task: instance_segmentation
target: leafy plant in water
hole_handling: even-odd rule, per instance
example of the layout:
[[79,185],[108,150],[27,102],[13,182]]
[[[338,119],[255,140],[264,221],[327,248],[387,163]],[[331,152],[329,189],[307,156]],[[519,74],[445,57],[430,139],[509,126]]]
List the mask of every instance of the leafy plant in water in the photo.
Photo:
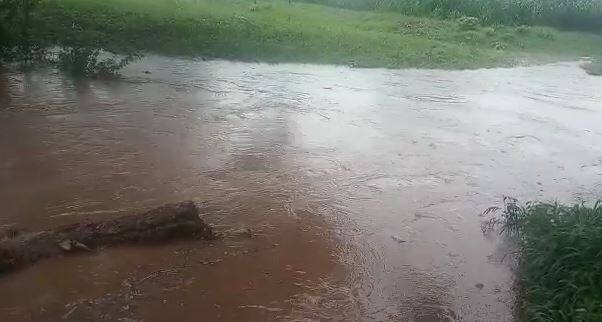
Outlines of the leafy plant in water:
[[483,233],[489,233],[499,228],[501,234],[505,233],[509,235],[516,235],[524,222],[525,218],[525,209],[520,206],[517,199],[508,196],[504,196],[503,201],[503,207],[493,206],[488,208],[483,212],[483,216],[491,214],[495,214],[502,210],[501,215],[499,216],[495,216],[484,222],[481,226]]
[[483,232],[490,232],[500,227],[500,232],[513,238],[519,243],[520,267],[519,275],[523,290],[523,309],[528,321],[602,321],[602,315],[602,244],[602,203],[597,202],[590,206],[579,204],[568,206],[552,203],[530,202],[522,206],[515,198],[504,197],[504,207],[490,207],[483,213],[488,215],[502,210],[501,215],[492,217],[482,225]]
[[140,55],[136,53],[130,54],[118,59],[113,54],[113,57],[101,58],[102,50],[96,48],[80,47],[63,48],[57,55],[57,65],[63,70],[75,76],[98,76],[105,77],[118,75],[118,71],[133,61],[140,58]]

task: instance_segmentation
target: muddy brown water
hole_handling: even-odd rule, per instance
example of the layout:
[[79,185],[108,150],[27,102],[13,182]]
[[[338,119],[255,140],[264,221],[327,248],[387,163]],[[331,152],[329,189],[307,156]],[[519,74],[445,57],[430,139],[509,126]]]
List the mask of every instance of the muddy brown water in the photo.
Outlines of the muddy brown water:
[[0,77],[0,227],[19,226],[33,230],[81,220],[118,215],[188,198],[201,203],[205,219],[225,236],[216,242],[182,241],[154,247],[118,247],[91,254],[48,260],[0,279],[0,316],[2,321],[343,321],[511,321],[514,302],[512,268],[504,261],[505,243],[494,235],[484,236],[480,229],[482,209],[500,203],[503,194],[528,199],[572,201],[598,199],[602,194],[602,78],[587,76],[574,62],[524,68],[467,71],[395,70],[369,70],[307,65],[275,65],[186,60],[151,57],[127,68],[121,81],[73,80],[51,69],[24,73],[4,71]]

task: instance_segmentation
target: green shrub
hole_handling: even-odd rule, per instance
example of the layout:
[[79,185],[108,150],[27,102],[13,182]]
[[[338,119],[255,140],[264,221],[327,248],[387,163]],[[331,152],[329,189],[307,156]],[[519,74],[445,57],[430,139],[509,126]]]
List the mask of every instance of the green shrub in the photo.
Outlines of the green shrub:
[[[62,43],[53,43],[43,37],[35,37],[31,35],[34,24],[33,17],[36,9],[41,0],[0,0],[0,62],[16,62],[24,66],[29,66],[37,64],[56,64],[62,69],[74,75],[91,76],[101,76],[116,75],[120,69],[139,57],[139,54],[129,54],[120,59],[113,57],[99,59],[102,50],[94,47],[67,46],[55,55],[49,52],[48,47],[59,46],[65,47]],[[73,33],[68,41],[78,43],[82,29]]]
[[0,0],[0,62],[20,62],[25,65],[31,64],[38,59],[45,56],[45,45],[39,42],[34,42],[30,34],[32,26],[32,15],[41,0]]
[[[139,58],[139,54],[130,54],[118,59],[114,56],[101,59],[102,50],[96,48],[78,47],[63,48],[58,54],[56,63],[64,71],[76,76],[81,76],[106,77],[118,75],[119,70],[131,62]],[[108,53],[103,54],[108,55]]]
[[[523,310],[527,321],[602,321],[602,224],[602,203],[597,202],[591,206],[581,204],[566,206],[555,203],[530,202],[523,206],[514,198],[505,198],[502,216],[492,218],[483,225],[484,232],[500,227],[500,232],[506,233],[517,241],[519,246],[520,279],[522,288]],[[486,213],[496,209],[491,207]]]

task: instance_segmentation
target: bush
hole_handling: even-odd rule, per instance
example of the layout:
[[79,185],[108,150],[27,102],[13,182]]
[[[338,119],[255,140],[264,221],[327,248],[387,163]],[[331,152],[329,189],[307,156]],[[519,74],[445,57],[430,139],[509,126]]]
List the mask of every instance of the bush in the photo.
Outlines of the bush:
[[[520,258],[520,281],[522,285],[524,313],[527,321],[602,321],[602,315],[602,238],[602,203],[597,202],[591,206],[581,204],[566,206],[555,203],[530,202],[523,206],[515,199],[506,197],[504,201],[504,208],[500,217],[493,217],[483,225],[484,233],[500,226],[500,231],[513,237],[518,242]],[[486,214],[496,209],[496,207],[487,209]]]
[[119,59],[114,56],[100,59],[101,54],[109,55],[109,53],[104,53],[99,49],[95,48],[77,47],[63,48],[58,54],[56,63],[64,71],[76,76],[96,76],[105,77],[118,75],[118,71],[133,61],[139,58],[140,54],[129,54]]
[[45,45],[38,42],[34,42],[29,32],[32,24],[32,15],[40,0],[0,0],[0,62],[12,62],[19,61],[26,65],[32,64],[35,60],[45,56]]
[[[56,56],[49,52],[47,48],[62,45],[57,43],[50,43],[42,37],[33,38],[30,34],[33,13],[40,0],[0,0],[0,62],[17,62],[24,66],[49,63],[58,65],[62,69],[74,75],[87,76],[102,76],[117,75],[119,70],[140,56],[139,54],[129,54],[118,60],[115,56],[99,60],[102,50],[97,48],[76,46],[64,48]],[[76,40],[79,36],[77,31],[73,36]]]

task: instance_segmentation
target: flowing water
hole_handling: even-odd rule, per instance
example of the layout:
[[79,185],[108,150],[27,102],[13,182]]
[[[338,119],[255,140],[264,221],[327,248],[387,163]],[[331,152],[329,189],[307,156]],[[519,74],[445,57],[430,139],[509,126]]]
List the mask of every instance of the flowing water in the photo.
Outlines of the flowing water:
[[0,228],[15,226],[35,230],[72,222],[112,217],[186,199],[200,203],[204,218],[225,236],[213,242],[183,240],[158,246],[111,248],[89,254],[48,260],[0,278],[0,316],[2,321],[326,321],[512,321],[514,303],[512,266],[504,259],[511,250],[502,239],[481,233],[482,211],[508,195],[525,200],[590,200],[602,196],[602,78],[587,76],[574,62],[524,68],[465,71],[407,70],[368,70],[329,66],[252,64],[217,61],[208,62],[150,57],[126,69],[122,80],[74,80],[50,69],[24,73],[4,71],[0,78]]

